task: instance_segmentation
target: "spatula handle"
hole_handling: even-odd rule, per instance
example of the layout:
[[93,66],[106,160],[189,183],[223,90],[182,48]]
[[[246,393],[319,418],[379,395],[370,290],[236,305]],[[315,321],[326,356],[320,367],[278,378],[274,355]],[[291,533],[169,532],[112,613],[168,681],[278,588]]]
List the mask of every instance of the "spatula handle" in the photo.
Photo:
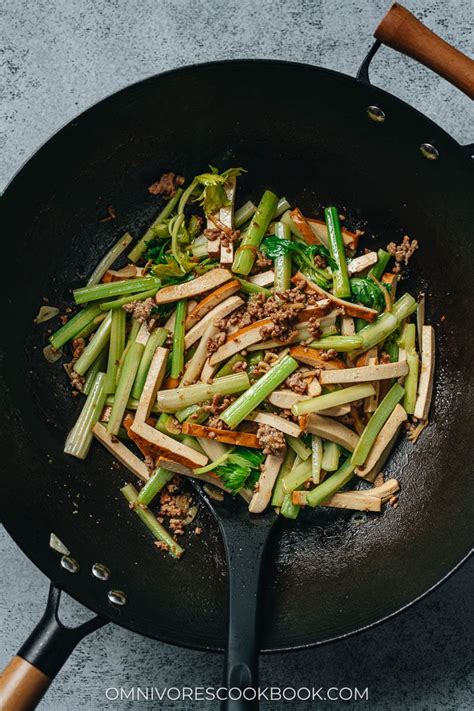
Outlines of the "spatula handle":
[[257,520],[252,523],[247,512],[244,520],[234,519],[220,520],[228,563],[229,585],[228,635],[225,659],[224,682],[227,697],[221,707],[223,711],[250,711],[259,708],[257,699],[258,684],[259,620],[259,593],[262,567],[267,542],[273,522],[272,518]]
[[225,661],[224,683],[229,697],[221,707],[226,711],[247,711],[258,708],[258,703],[251,700],[258,686],[258,606],[260,571],[263,555],[258,555],[250,560],[245,546],[239,550],[238,546],[230,550],[229,569],[229,606],[228,637]]

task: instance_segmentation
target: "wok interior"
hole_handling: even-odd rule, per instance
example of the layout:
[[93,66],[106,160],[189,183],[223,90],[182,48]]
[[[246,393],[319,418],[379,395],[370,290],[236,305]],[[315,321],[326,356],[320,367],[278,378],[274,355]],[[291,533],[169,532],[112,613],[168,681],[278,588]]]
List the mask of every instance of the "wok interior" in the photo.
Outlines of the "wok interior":
[[[347,216],[346,224],[366,228],[363,246],[378,247],[407,233],[421,242],[410,277],[399,289],[428,292],[428,322],[437,325],[438,364],[431,423],[415,448],[403,437],[385,470],[401,481],[400,507],[370,516],[364,526],[353,526],[350,512],[325,509],[305,511],[296,522],[281,522],[271,543],[264,576],[263,649],[275,649],[310,644],[353,631],[401,608],[433,585],[466,555],[470,541],[471,489],[469,443],[472,396],[469,294],[473,278],[473,262],[466,260],[470,206],[465,201],[470,173],[454,143],[436,127],[391,97],[336,74],[298,65],[242,62],[182,70],[147,80],[106,100],[66,127],[23,169],[3,198],[4,278],[2,398],[3,520],[18,542],[43,571],[88,606],[137,631],[175,643],[203,647],[222,647],[225,638],[226,570],[216,524],[204,510],[199,515],[204,535],[185,534],[186,556],[179,563],[156,550],[146,529],[127,509],[118,489],[133,476],[113,465],[109,454],[95,443],[87,461],[79,462],[62,454],[65,436],[80,409],[60,365],[48,365],[41,354],[50,324],[36,326],[31,322],[44,298],[59,308],[70,304],[70,289],[83,283],[99,259],[126,229],[138,237],[158,211],[159,203],[145,188],[165,170],[173,170],[189,179],[212,163],[222,169],[239,164],[249,171],[239,182],[238,204],[268,187],[310,215],[332,202]],[[129,605],[116,610],[106,601],[107,586],[89,575],[93,562],[104,562],[112,571],[110,586],[127,592]],[[52,530],[64,541],[82,567],[77,575],[66,573],[47,544]],[[442,156],[436,164],[422,158],[417,147],[424,141],[434,141]],[[388,115],[384,125],[368,121],[365,107],[377,102]],[[100,223],[107,205],[114,205],[118,219]]]

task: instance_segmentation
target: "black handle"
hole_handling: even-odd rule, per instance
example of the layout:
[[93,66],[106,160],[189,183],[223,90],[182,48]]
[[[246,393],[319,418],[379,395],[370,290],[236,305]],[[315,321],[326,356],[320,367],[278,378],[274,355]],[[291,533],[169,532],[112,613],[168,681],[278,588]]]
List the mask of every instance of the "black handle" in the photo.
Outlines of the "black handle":
[[58,612],[61,590],[51,583],[45,613],[36,627],[0,676],[0,707],[6,711],[30,711],[35,708],[51,682],[68,658],[76,646],[85,636],[106,624],[107,620],[96,616],[75,628],[66,627],[59,621]]
[[47,675],[50,679],[54,678],[66,661],[76,646],[85,636],[98,629],[107,623],[106,619],[96,616],[75,628],[65,627],[58,618],[58,610],[62,591],[51,582],[45,612],[39,623],[18,651],[18,656],[24,659]]
[[228,564],[229,586],[228,634],[224,670],[224,685],[227,690],[227,698],[221,705],[222,711],[250,711],[258,708],[257,694],[258,686],[259,618],[259,594],[262,568],[267,542],[276,516],[273,510],[257,516],[249,514],[247,506],[243,502],[229,502],[230,497],[226,497],[228,505],[217,505],[213,507],[218,519],[223,537]]
[[258,688],[258,602],[261,570],[264,551],[264,545],[257,554],[252,545],[252,555],[249,559],[249,547],[234,539],[230,540],[225,536],[229,575],[228,637],[224,669],[224,685],[227,689],[227,695],[232,697],[223,702],[222,707],[225,711],[240,711],[258,708],[258,703],[251,700],[253,690]]

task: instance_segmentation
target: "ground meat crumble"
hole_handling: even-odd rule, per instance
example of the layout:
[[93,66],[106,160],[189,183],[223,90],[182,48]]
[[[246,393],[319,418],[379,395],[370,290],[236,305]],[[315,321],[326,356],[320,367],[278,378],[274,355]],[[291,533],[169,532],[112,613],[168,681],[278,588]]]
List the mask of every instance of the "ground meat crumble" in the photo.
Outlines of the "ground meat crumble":
[[220,229],[218,226],[213,228],[208,228],[204,230],[204,234],[208,240],[212,241],[219,240],[221,245],[227,247],[234,242],[240,237],[240,230],[224,229]]
[[285,386],[289,388],[297,394],[302,395],[306,394],[308,390],[308,382],[304,378],[302,372],[297,371],[291,375],[287,378],[285,382]]
[[[224,411],[235,399],[235,397],[229,395],[215,394],[212,399],[211,403],[202,407],[207,412],[209,412],[213,415],[218,415]],[[211,426],[216,426],[214,425],[208,425]]]
[[393,273],[399,273],[402,263],[407,265],[412,256],[419,247],[418,241],[415,239],[411,240],[409,236],[405,235],[401,243],[397,245],[396,243],[390,242],[387,246],[387,250],[395,259],[396,263],[393,269]]
[[247,369],[248,365],[246,361],[242,360],[243,361],[238,361],[232,365],[232,370],[234,373],[241,372],[245,372]]
[[162,195],[165,199],[169,199],[175,196],[178,187],[184,184],[185,180],[183,176],[179,176],[172,172],[162,174],[162,175],[158,181],[156,181],[148,187],[148,193],[155,195]]
[[285,448],[286,444],[284,434],[280,431],[266,424],[259,424],[256,434],[263,452],[266,455],[272,454],[275,455],[280,454]]
[[153,308],[157,305],[154,300],[155,299],[149,298],[143,301],[133,301],[127,304],[122,307],[126,312],[132,314],[133,318],[140,323],[148,321],[151,317]]

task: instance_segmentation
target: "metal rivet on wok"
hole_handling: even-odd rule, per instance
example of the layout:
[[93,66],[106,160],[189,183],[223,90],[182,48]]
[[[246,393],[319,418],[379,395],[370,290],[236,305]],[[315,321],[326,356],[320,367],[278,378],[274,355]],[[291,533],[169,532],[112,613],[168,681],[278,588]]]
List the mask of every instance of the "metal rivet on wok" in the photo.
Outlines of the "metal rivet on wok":
[[108,600],[113,604],[120,606],[126,605],[128,601],[126,594],[122,591],[118,590],[110,590],[108,593]]
[[427,143],[423,143],[420,147],[420,152],[426,159],[431,160],[437,160],[439,157],[439,153],[436,147],[431,144]]
[[92,567],[92,575],[99,580],[103,581],[107,581],[111,576],[111,572],[109,568],[103,564],[99,563],[95,563]]
[[79,571],[80,567],[79,563],[73,558],[69,556],[62,556],[61,561],[61,566],[66,570],[71,573],[76,573]]
[[372,106],[367,107],[367,113],[370,119],[376,122],[381,122],[385,121],[386,116],[384,111],[375,105],[370,105]]

